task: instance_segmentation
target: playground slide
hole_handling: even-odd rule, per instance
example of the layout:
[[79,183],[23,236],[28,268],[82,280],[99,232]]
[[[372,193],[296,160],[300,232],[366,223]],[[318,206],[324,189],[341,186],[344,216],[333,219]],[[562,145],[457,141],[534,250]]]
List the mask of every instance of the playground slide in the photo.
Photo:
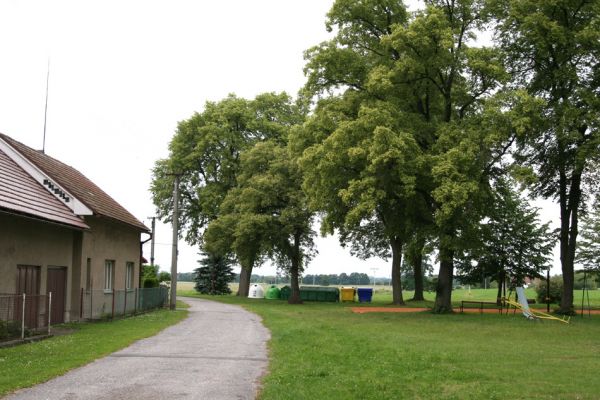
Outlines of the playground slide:
[[518,302],[512,301],[508,298],[503,300],[507,303],[521,310],[523,315],[527,318],[533,320],[545,319],[558,321],[569,324],[570,320],[570,317],[559,318],[543,312],[536,310],[530,309],[523,287],[517,287],[516,290],[517,298]]
[[522,312],[525,317],[529,319],[533,319],[536,317],[535,316],[531,311],[529,307],[527,298],[523,287],[516,287],[517,298],[519,303],[520,303]]

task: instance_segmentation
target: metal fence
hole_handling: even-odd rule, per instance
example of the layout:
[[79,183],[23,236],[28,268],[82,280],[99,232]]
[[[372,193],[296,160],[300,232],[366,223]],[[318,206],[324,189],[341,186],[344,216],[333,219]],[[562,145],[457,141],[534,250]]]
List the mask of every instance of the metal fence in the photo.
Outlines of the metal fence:
[[132,315],[141,312],[165,306],[168,302],[168,289],[164,287],[156,288],[144,288],[125,290],[114,290],[110,291],[100,290],[81,290],[80,305],[80,318],[85,319],[92,320],[114,318],[120,316]]
[[6,294],[0,294],[0,341],[3,341],[27,337],[50,332],[51,316],[50,296],[46,295]]

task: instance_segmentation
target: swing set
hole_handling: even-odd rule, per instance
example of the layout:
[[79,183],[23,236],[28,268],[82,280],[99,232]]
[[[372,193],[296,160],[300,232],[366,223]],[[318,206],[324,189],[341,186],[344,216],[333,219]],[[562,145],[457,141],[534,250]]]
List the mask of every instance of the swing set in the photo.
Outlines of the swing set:
[[[588,316],[591,316],[591,310],[593,309],[590,302],[589,291],[590,290],[587,285],[588,281],[588,275],[590,279],[595,275],[600,281],[600,268],[588,268],[581,270],[575,272],[584,272],[583,285],[582,295],[581,310],[581,315],[583,318],[585,310],[587,310]],[[587,308],[586,305],[586,301],[587,299]]]

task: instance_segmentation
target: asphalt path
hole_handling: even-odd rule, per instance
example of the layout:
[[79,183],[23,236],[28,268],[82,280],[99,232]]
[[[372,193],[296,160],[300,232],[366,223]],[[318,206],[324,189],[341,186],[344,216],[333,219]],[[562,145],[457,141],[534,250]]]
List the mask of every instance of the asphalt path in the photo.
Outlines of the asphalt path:
[[259,317],[236,306],[198,299],[183,298],[190,306],[188,318],[150,338],[141,340],[122,350],[32,388],[20,390],[5,398],[7,400],[28,400],[129,399],[205,399],[209,400],[232,399],[255,399],[261,378],[266,371],[268,363],[266,344],[270,337],[269,331],[263,326]]

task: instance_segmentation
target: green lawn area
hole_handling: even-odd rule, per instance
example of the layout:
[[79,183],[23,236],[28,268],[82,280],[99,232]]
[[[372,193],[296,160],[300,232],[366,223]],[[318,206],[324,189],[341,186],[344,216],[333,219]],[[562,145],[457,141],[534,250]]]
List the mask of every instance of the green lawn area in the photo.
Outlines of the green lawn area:
[[[354,314],[349,310],[350,303],[314,303],[292,306],[283,301],[242,299],[231,296],[198,296],[241,306],[260,315],[271,332],[269,374],[265,377],[261,399],[517,399],[597,399],[600,395],[600,382],[597,378],[600,349],[600,316],[573,317],[569,325],[553,321],[529,321],[519,315],[475,314],[435,315],[428,312]],[[375,305],[390,303],[383,291],[376,296]],[[470,291],[474,298],[489,299],[489,293]],[[184,290],[179,294],[194,295],[194,291]],[[455,292],[455,301],[466,293]]]
[[113,321],[64,324],[58,328],[73,329],[73,333],[37,342],[4,349],[0,349],[0,396],[20,388],[29,387],[63,374],[69,370],[81,366],[101,357],[123,348],[140,339],[152,336],[165,328],[178,322],[187,316],[187,311],[177,311],[159,310],[137,316]]

